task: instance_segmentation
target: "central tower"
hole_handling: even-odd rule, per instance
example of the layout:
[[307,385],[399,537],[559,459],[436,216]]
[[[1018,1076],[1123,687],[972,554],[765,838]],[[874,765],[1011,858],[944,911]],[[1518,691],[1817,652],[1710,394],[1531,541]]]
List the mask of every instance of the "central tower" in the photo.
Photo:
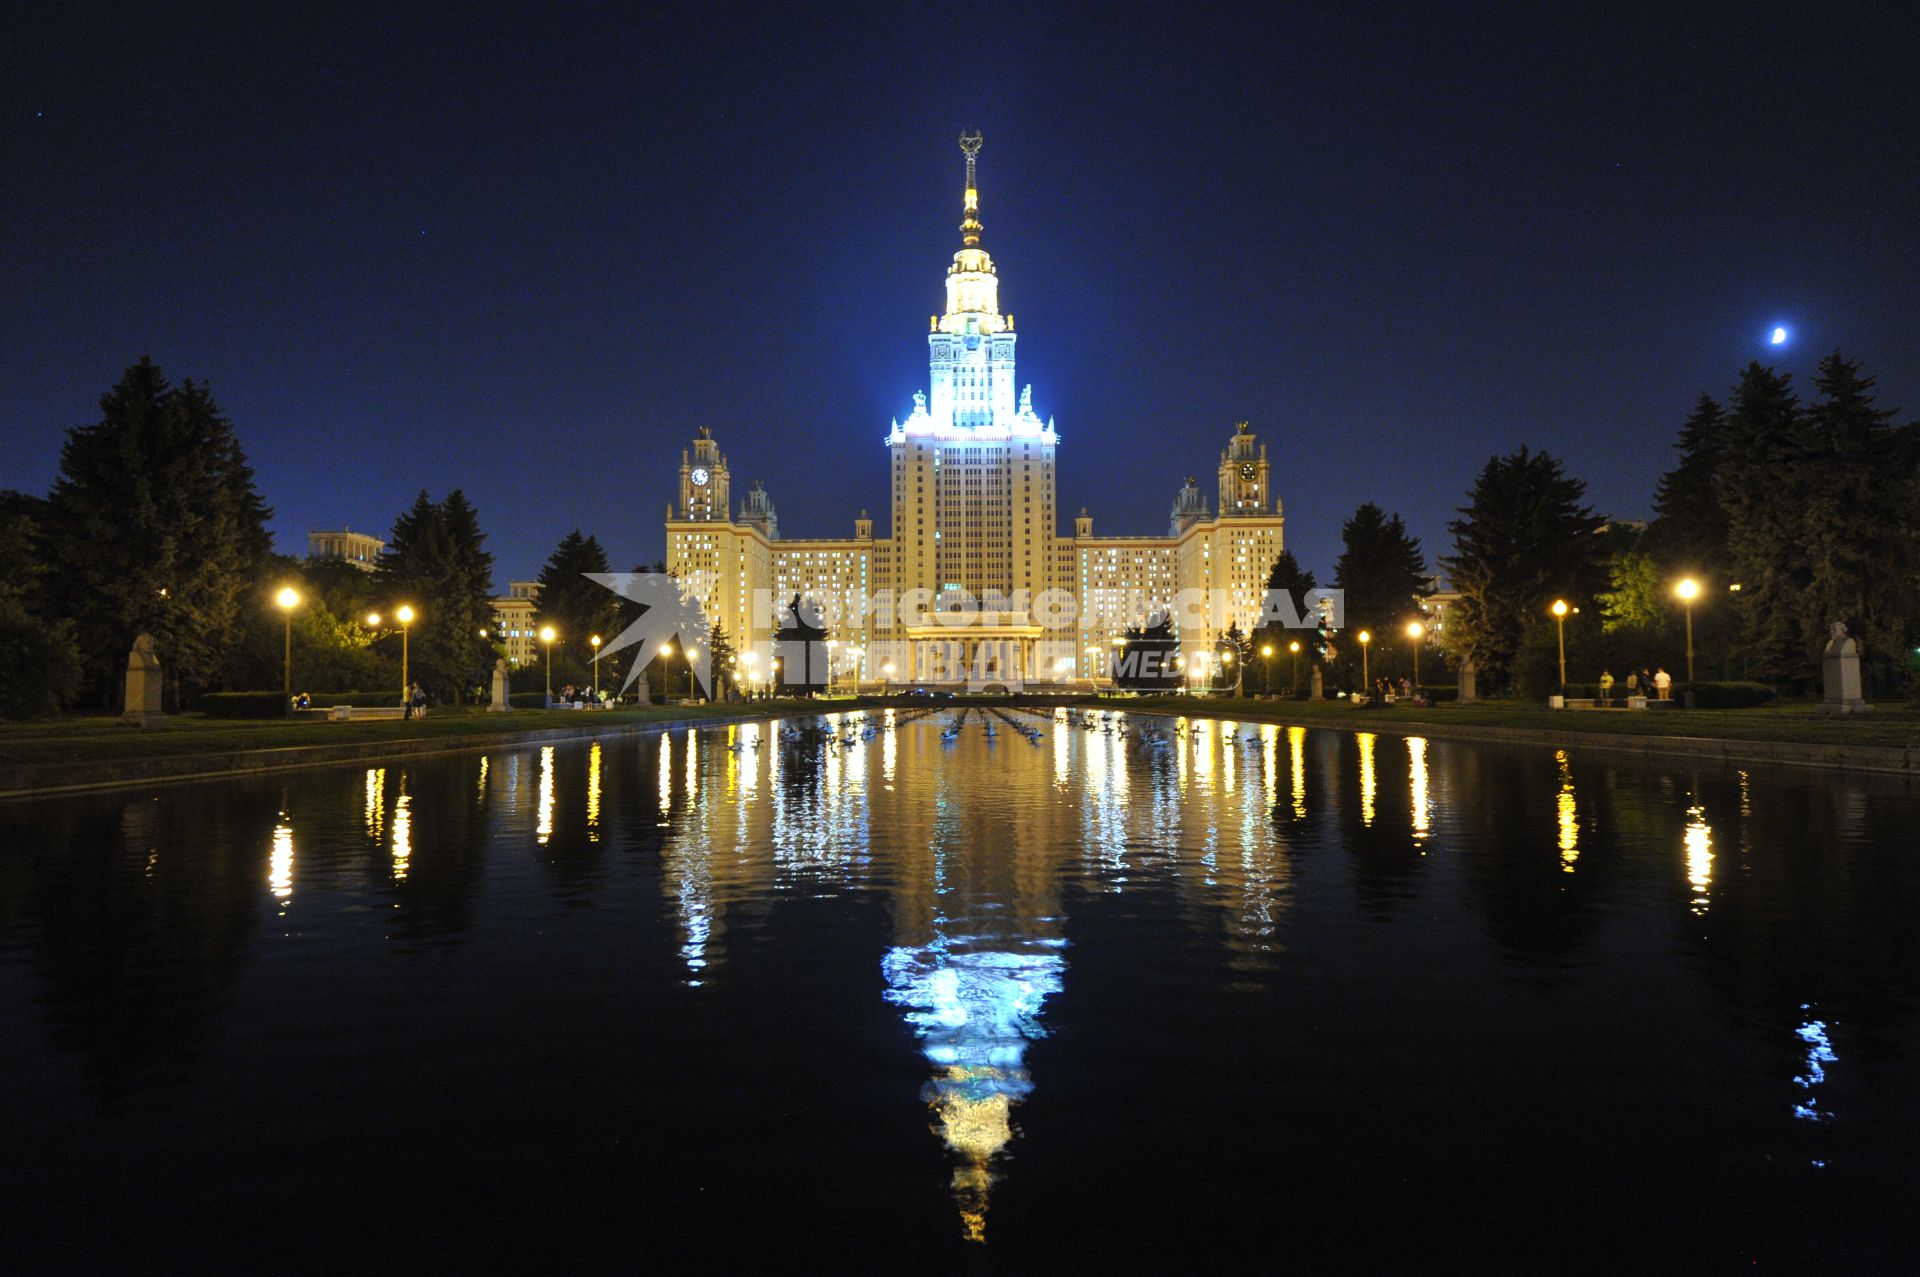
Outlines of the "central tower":
[[896,420],[888,438],[892,455],[892,534],[898,565],[898,588],[1010,595],[1022,590],[1037,594],[1051,585],[1055,532],[1054,429],[1032,410],[1030,387],[1016,393],[1014,317],[1001,312],[996,268],[982,241],[976,166],[983,139],[976,130],[958,139],[966,166],[960,245],[945,276],[945,312],[931,317],[929,337],[929,393],[915,393],[913,411],[904,423]]

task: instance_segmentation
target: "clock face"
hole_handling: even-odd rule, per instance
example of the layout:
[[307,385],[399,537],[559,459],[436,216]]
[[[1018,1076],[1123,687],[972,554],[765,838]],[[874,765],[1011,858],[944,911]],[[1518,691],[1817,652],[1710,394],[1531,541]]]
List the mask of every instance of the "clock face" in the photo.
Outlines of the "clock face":
[[703,467],[695,467],[691,473],[691,480],[694,485],[703,487],[708,484],[710,476],[708,470]]
[[1255,478],[1257,471],[1255,465],[1251,463],[1243,463],[1240,468],[1240,475],[1243,480],[1251,481]]

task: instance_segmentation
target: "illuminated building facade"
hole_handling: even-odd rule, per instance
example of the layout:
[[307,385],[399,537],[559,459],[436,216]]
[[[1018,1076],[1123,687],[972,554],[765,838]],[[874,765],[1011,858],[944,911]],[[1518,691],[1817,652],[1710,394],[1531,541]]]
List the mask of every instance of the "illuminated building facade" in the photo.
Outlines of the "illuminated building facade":
[[1015,317],[1001,309],[995,265],[982,243],[975,175],[979,134],[960,139],[967,163],[960,245],[945,276],[945,310],[929,323],[929,390],[914,393],[912,411],[888,429],[890,521],[884,538],[863,509],[850,539],[782,540],[771,498],[758,484],[735,506],[728,461],[706,427],[681,454],[679,502],[666,511],[667,565],[742,650],[764,651],[774,628],[771,608],[800,594],[822,608],[843,676],[871,683],[961,680],[984,686],[1096,678],[1118,633],[1194,590],[1213,600],[1203,614],[1176,614],[1182,646],[1203,661],[1226,626],[1255,629],[1268,572],[1282,549],[1283,519],[1264,446],[1242,422],[1219,454],[1215,506],[1192,478],[1180,489],[1164,536],[1097,537],[1083,508],[1069,537],[1060,535],[1056,488],[1058,433],[1032,406],[1031,387],[1017,387]]

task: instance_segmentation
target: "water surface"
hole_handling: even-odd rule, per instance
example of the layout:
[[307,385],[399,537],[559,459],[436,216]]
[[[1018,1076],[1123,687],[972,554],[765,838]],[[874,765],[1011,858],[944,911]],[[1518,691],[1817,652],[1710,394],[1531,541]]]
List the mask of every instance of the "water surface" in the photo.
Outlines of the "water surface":
[[1785,770],[1705,770],[1567,751],[1232,723],[976,712],[862,715],[651,734],[0,807],[0,1269],[116,1264],[261,1268],[519,1263],[709,1271],[1054,1271],[1195,1268],[1250,1249],[1271,1270],[1592,1266],[1617,1252],[1662,1265],[1750,1271],[1804,1260],[1845,1269],[1906,1258],[1920,1162],[1914,794],[1904,781]]

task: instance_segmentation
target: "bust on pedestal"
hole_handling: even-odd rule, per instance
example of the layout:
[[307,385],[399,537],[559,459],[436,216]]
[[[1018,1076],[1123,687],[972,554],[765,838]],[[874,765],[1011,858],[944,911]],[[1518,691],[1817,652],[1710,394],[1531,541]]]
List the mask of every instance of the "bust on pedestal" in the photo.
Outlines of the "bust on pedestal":
[[510,697],[507,663],[506,658],[498,658],[493,671],[491,700],[489,708],[489,712],[508,712],[512,709]]
[[1851,637],[1844,623],[1834,622],[1830,629],[1830,639],[1823,652],[1823,699],[1817,709],[1820,714],[1847,715],[1870,713],[1873,707],[1863,699],[1858,641]]
[[153,637],[142,633],[136,638],[129,655],[125,680],[123,722],[140,726],[153,725],[165,721],[166,716],[162,711],[162,668],[156,653]]

